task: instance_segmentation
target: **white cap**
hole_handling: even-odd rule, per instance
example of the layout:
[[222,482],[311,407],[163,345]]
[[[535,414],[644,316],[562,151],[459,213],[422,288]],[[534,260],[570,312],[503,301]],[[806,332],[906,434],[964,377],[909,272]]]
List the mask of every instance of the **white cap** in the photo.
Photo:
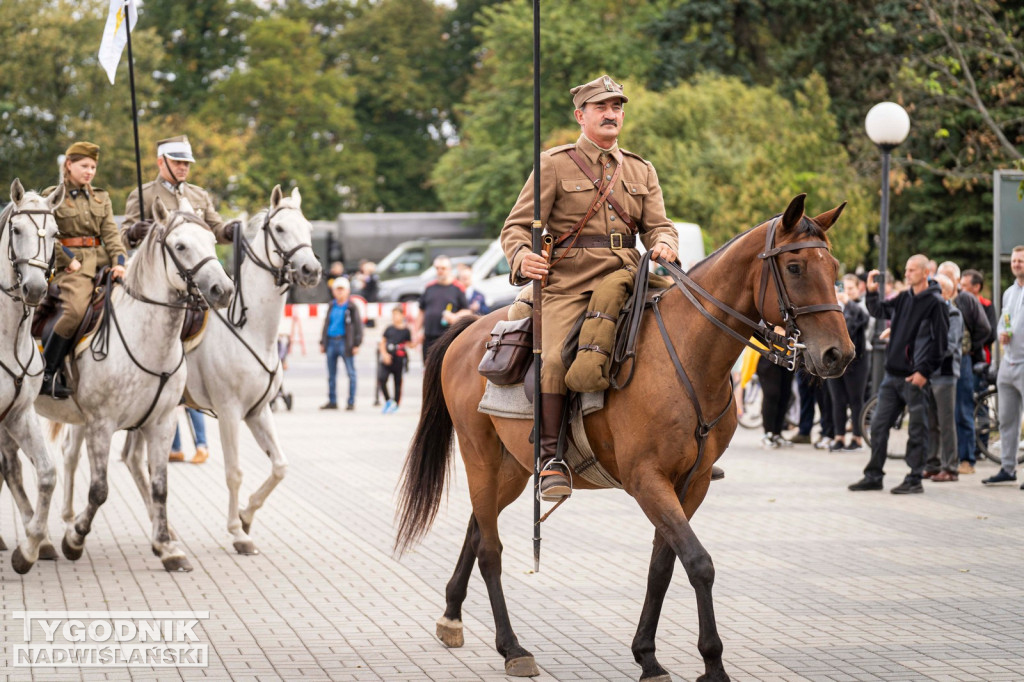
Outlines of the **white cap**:
[[185,136],[179,136],[178,138],[162,141],[158,144],[157,152],[157,156],[161,157],[165,156],[177,161],[186,161],[191,163],[195,162],[192,152],[191,145]]

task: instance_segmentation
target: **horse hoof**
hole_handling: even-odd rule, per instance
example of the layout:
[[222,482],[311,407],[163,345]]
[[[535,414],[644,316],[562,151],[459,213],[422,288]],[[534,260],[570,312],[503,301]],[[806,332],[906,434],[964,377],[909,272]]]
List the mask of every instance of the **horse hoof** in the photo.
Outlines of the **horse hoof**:
[[259,551],[251,540],[245,541],[235,541],[233,544],[234,549],[238,554],[250,556],[259,554]]
[[463,625],[460,621],[456,621],[442,617],[437,621],[436,628],[436,635],[446,647],[453,648],[458,648],[464,645]]
[[185,556],[173,556],[162,559],[162,563],[166,571],[171,572],[191,572],[193,569],[191,564]]
[[672,682],[671,674],[665,673],[652,677],[641,677],[640,682]]
[[84,546],[77,548],[75,548],[70,544],[65,536],[62,540],[62,552],[67,559],[74,561],[80,559],[84,551]]
[[518,677],[534,677],[540,674],[539,670],[532,655],[528,655],[509,660],[505,664],[506,675]]
[[45,560],[50,561],[58,559],[58,553],[50,540],[44,540],[39,546],[38,560]]
[[12,566],[16,573],[23,575],[30,571],[34,563],[27,560],[24,556],[19,547],[14,550],[11,559]]
[[2,538],[1,536],[0,538],[0,551],[7,551],[8,547]]
[[722,672],[706,673],[697,678],[697,682],[730,682],[730,678],[723,670]]

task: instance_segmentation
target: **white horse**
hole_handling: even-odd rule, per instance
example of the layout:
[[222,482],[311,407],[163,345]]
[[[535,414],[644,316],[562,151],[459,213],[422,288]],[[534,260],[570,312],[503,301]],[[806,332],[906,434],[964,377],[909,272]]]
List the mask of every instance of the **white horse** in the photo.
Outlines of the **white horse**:
[[[57,558],[47,538],[47,524],[51,500],[56,480],[55,468],[44,438],[41,425],[33,408],[33,401],[40,391],[43,363],[30,332],[32,308],[40,303],[46,294],[57,226],[52,214],[64,199],[63,184],[46,199],[35,192],[27,192],[17,178],[11,185],[11,202],[0,214],[0,252],[8,256],[0,259],[0,334],[0,465],[23,519],[26,536],[12,554],[12,567],[19,573],[27,573],[43,552],[44,558]],[[27,454],[36,470],[38,495],[34,511],[21,483],[19,447]]]
[[[65,486],[63,517],[66,527],[61,549],[68,560],[80,559],[95,514],[108,495],[107,468],[111,438],[118,429],[138,430],[149,447],[150,515],[152,522],[152,548],[168,571],[189,571],[192,566],[169,531],[166,506],[168,455],[175,428],[173,413],[185,386],[184,350],[180,338],[186,308],[197,304],[200,295],[214,306],[224,307],[235,292],[232,283],[216,259],[214,236],[202,221],[189,213],[169,212],[158,198],[153,207],[155,224],[128,265],[123,287],[110,288],[102,322],[86,349],[73,361],[78,373],[74,399],[58,401],[44,395],[35,400],[38,412],[56,422],[80,425],[72,430],[64,448]],[[84,438],[87,444],[91,473],[88,505],[81,514],[73,514],[73,481]]]
[[[226,316],[214,310],[200,343],[187,354],[188,376],[185,393],[190,406],[211,412],[217,416],[224,456],[226,480],[229,493],[227,526],[237,552],[243,554],[259,553],[248,534],[255,513],[286,474],[287,460],[279,445],[270,404],[283,382],[277,347],[278,328],[284,309],[287,291],[292,284],[308,287],[318,284],[322,270],[311,247],[311,226],[301,211],[301,197],[297,187],[286,197],[278,184],[271,193],[270,206],[251,217],[243,234],[236,238],[236,293]],[[239,425],[244,420],[262,450],[270,457],[271,474],[250,497],[246,508],[239,510],[239,493],[243,477],[238,454]],[[138,481],[145,475],[140,465],[142,449],[136,443],[127,446],[127,461]]]

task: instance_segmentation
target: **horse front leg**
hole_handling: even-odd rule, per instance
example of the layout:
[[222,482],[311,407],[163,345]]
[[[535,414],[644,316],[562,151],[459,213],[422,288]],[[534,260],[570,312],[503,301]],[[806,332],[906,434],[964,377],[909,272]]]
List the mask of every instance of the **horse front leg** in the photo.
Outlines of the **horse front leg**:
[[[73,561],[78,560],[83,555],[85,539],[90,532],[92,523],[98,510],[106,500],[109,492],[107,476],[109,449],[113,430],[112,426],[104,422],[96,422],[85,427],[85,436],[90,465],[90,484],[86,509],[74,517],[73,521],[67,525],[62,542],[62,551],[66,558]],[[78,442],[73,436],[70,440],[72,446],[77,446]],[[66,474],[68,469],[67,464],[68,458],[65,450]],[[72,466],[70,476],[74,476]],[[77,463],[77,455],[74,461]]]
[[159,557],[165,569],[170,572],[189,572],[193,569],[182,547],[172,537],[169,526],[167,507],[168,485],[168,465],[170,448],[173,438],[175,423],[173,419],[169,417],[146,426],[143,431],[149,466],[150,492],[149,496],[151,501],[149,507],[152,524],[151,546],[155,555]]
[[148,517],[153,520],[151,483],[148,471],[148,467],[145,463],[147,448],[144,440],[136,430],[126,433],[126,438],[122,452],[122,459],[125,463],[147,508]]
[[232,535],[234,551],[244,555],[253,555],[259,553],[244,527],[239,514],[239,492],[243,476],[239,462],[238,446],[240,418],[238,414],[223,412],[218,415],[218,420],[225,465],[225,475],[228,491],[227,531]]
[[665,597],[673,575],[676,555],[660,534],[656,533],[649,569],[647,591],[641,615],[631,648],[635,659],[642,669],[641,680],[645,682],[670,682],[671,676],[658,662],[656,656],[656,634]]
[[[34,413],[27,413],[8,427],[8,436],[4,436],[2,446],[6,478],[18,505],[22,512],[26,536],[12,554],[12,566],[18,574],[27,573],[39,558],[56,559],[56,552],[48,538],[48,519],[56,478],[55,467],[41,432],[41,427]],[[20,461],[17,454],[19,444],[31,461],[36,471],[38,493],[34,512],[22,485]],[[12,470],[8,476],[9,465]]]
[[467,595],[468,585],[477,557],[477,544],[479,540],[479,530],[475,516],[471,516],[467,530],[465,540],[454,572],[446,587],[446,608],[444,614],[436,623],[436,635],[447,647],[456,648],[464,646],[464,639],[462,617],[462,606]]
[[[650,472],[644,483],[636,487],[634,496],[647,516],[673,553],[680,558],[696,596],[699,626],[698,647],[705,664],[705,673],[698,678],[698,682],[728,682],[729,678],[722,663],[723,644],[717,630],[712,593],[715,571],[711,558],[694,533],[676,493],[668,480]],[[664,550],[659,550],[656,545],[651,565],[651,584],[637,634],[643,645],[644,637],[650,636],[650,655],[647,659],[659,668],[653,657],[653,641],[664,593],[671,578],[671,571],[664,572]],[[659,675],[667,675],[652,668],[650,677],[644,672],[640,680],[659,679]],[[698,498],[703,498],[703,492],[696,490],[690,492]]]
[[84,427],[76,426],[66,427],[69,429],[63,447],[64,477],[64,492],[62,514],[62,520],[69,526],[75,519],[73,494],[75,477],[80,458],[85,432]]
[[272,468],[269,476],[249,498],[247,506],[239,511],[243,531],[248,535],[256,511],[262,507],[269,495],[287,474],[288,462],[286,457],[279,447],[275,426],[270,406],[266,405],[259,413],[245,420],[259,446],[270,458]]

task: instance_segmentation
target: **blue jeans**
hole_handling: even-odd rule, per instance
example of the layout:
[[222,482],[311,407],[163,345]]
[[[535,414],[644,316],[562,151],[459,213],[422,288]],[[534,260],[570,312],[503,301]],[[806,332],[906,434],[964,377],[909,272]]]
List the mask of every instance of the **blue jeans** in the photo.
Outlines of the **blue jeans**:
[[348,399],[347,405],[354,405],[357,379],[354,362],[354,356],[345,354],[345,338],[328,339],[326,349],[328,372],[328,382],[329,402],[337,404],[337,362],[339,357],[343,359],[348,377],[349,384]]
[[[195,443],[197,447],[201,446],[206,447],[207,443],[205,431],[205,419],[203,413],[186,407],[186,412],[192,423],[195,436]],[[180,432],[180,427],[177,427],[175,433],[171,449],[174,453],[181,451],[182,446]]]
[[956,428],[959,461],[966,461],[973,465],[976,461],[975,450],[974,407],[974,383],[975,379],[969,360],[962,363],[960,376],[957,381],[956,388]]

